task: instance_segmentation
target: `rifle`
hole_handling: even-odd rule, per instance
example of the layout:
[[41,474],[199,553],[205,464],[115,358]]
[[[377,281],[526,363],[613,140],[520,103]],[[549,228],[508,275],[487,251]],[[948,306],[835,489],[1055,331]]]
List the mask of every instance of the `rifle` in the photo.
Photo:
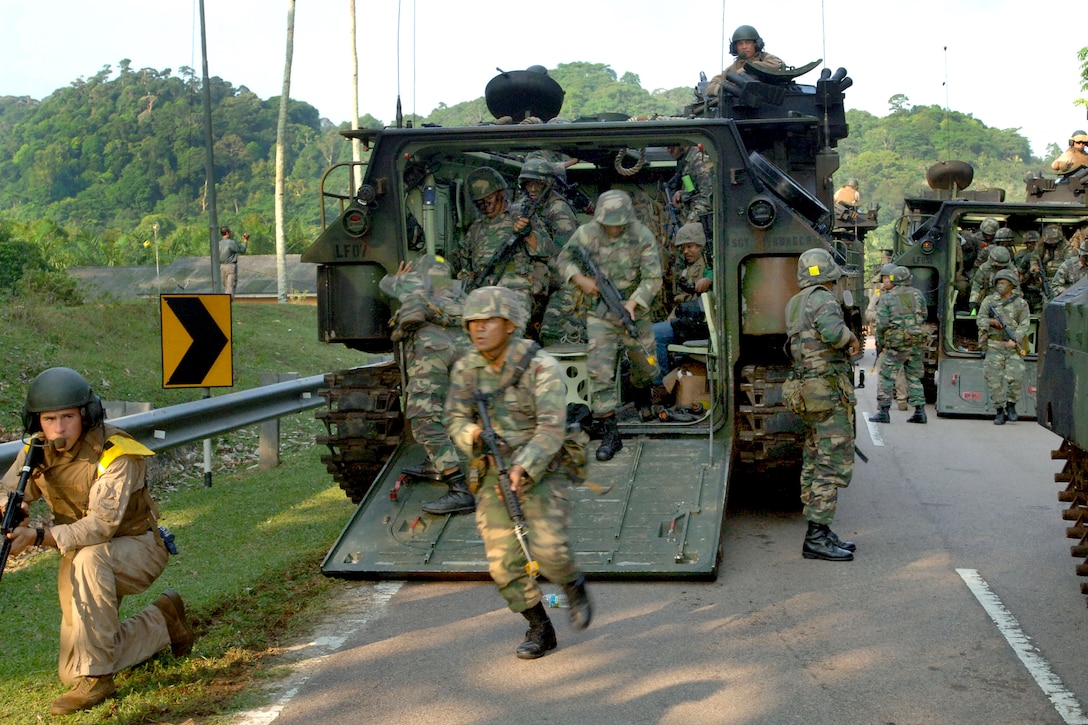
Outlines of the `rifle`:
[[638,343],[650,366],[656,366],[655,356],[641,342],[637,326],[633,318],[623,304],[623,299],[614,283],[602,273],[596,263],[590,257],[587,250],[577,244],[568,244],[567,249],[588,276],[594,277],[601,300],[609,311],[618,317],[628,335]]
[[498,437],[491,423],[487,407],[489,397],[477,388],[473,394],[482,429],[481,438],[488,452],[492,457],[498,470],[498,477],[501,493],[509,515],[514,524],[514,532],[526,559],[526,573],[535,579],[539,573],[539,565],[533,558],[528,545],[526,521],[517,496],[512,490],[508,467],[502,452]]
[[[1044,301],[1048,302],[1053,299],[1053,294],[1045,268],[1040,268],[1039,274],[1041,281],[1042,289],[1044,296]],[[1039,313],[1041,316],[1041,309]]]
[[557,177],[555,183],[560,193],[572,207],[577,211],[586,214],[593,214],[595,210],[595,203],[574,183],[572,183],[563,178]]
[[0,529],[0,538],[2,542],[0,546],[0,579],[1,579],[10,553],[12,541],[6,537],[18,526],[24,517],[22,509],[25,494],[25,490],[31,471],[38,462],[36,453],[44,450],[44,443],[36,437],[30,439],[26,445],[26,454],[15,491],[9,492],[2,525]]
[[990,317],[998,322],[1008,337],[1016,344],[1017,352],[1022,356],[1028,354],[1027,340],[1023,337],[1018,338],[1012,328],[998,310],[995,304],[991,304],[990,311]]
[[[531,224],[518,231],[512,232],[510,236],[495,252],[489,259],[473,276],[466,291],[472,291],[484,285],[494,272],[496,266],[507,259],[517,245],[534,231]],[[519,218],[530,219],[539,212],[551,191],[551,183],[537,195],[535,200],[530,197],[526,196],[527,202],[522,202]]]

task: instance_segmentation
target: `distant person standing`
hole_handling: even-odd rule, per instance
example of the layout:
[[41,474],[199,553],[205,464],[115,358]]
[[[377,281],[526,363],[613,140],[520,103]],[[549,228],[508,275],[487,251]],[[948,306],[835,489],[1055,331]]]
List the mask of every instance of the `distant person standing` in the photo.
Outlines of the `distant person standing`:
[[219,250],[221,277],[224,292],[234,296],[237,284],[238,255],[246,253],[250,236],[247,232],[243,234],[243,240],[240,244],[232,235],[231,229],[223,225],[220,229],[221,238],[219,244]]
[[881,365],[878,398],[879,412],[869,418],[870,422],[891,423],[889,411],[895,391],[895,380],[900,369],[905,372],[910,404],[914,406],[914,414],[906,422],[926,424],[927,420],[922,379],[924,371],[923,348],[928,340],[928,334],[923,325],[927,318],[927,308],[923,295],[915,288],[910,286],[911,274],[907,267],[895,266],[890,277],[894,286],[879,297],[875,313],[875,325],[876,335],[883,349],[884,358]]
[[1020,353],[1018,341],[1022,341],[1028,333],[1030,309],[1018,290],[1019,280],[1016,270],[1001,270],[995,276],[995,291],[984,299],[978,311],[977,322],[980,343],[985,351],[984,374],[989,390],[990,399],[995,407],[994,425],[1004,425],[1006,420],[1015,422],[1019,418],[1015,406],[1022,394],[1025,370],[1025,365]]

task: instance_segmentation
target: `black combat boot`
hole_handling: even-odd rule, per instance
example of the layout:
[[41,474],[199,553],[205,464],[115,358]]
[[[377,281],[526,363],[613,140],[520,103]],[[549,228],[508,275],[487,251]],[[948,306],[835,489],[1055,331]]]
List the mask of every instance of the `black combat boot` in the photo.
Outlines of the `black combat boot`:
[[598,461],[609,461],[614,457],[615,453],[622,449],[623,445],[619,432],[615,415],[614,413],[599,419],[603,431],[602,440],[595,454]]
[[857,548],[855,542],[841,540],[837,534],[828,527],[827,536],[828,540],[835,546],[850,552],[855,552]]
[[547,652],[558,647],[554,628],[544,608],[543,604],[538,602],[535,606],[522,612],[523,616],[529,621],[530,627],[526,634],[526,640],[516,648],[516,657],[523,659],[533,659],[541,657]]
[[906,421],[909,423],[918,423],[923,424],[927,423],[927,417],[923,406],[916,406],[913,415]]
[[836,545],[830,538],[830,528],[826,525],[820,525],[810,521],[803,545],[803,556],[807,559],[821,559],[831,561],[852,561],[854,557],[852,552]]
[[585,576],[581,576],[573,582],[563,585],[563,589],[567,596],[569,610],[568,615],[571,626],[578,630],[585,630],[589,625],[592,618],[593,608],[585,586]]
[[993,422],[995,426],[996,425],[1004,425],[1006,421],[1005,411],[1003,406],[997,406],[996,410],[996,414]]
[[467,487],[464,474],[459,471],[443,477],[449,488],[448,492],[434,501],[424,503],[421,508],[425,513],[436,515],[470,513],[475,510],[475,502],[474,497]]
[[411,478],[431,480],[440,482],[444,481],[443,474],[434,467],[429,458],[425,458],[419,463],[414,465],[406,466],[401,469],[401,473]]
[[881,405],[879,408],[879,412],[867,418],[870,422],[883,423],[889,423],[891,422],[889,413],[890,405]]
[[1015,409],[1015,403],[1012,402],[1008,402],[1005,407],[1006,419],[1010,422],[1014,422],[1018,421],[1018,415]]

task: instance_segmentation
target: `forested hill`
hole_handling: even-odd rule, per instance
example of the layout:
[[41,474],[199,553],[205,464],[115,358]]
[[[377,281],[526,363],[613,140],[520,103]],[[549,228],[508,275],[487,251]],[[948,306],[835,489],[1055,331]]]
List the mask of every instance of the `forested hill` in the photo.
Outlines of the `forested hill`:
[[[108,67],[92,77],[77,80],[40,101],[23,97],[0,97],[0,262],[13,256],[2,248],[19,242],[18,257],[31,265],[60,270],[75,265],[154,264],[156,246],[162,261],[206,252],[208,240],[200,79],[189,67],[174,75],[170,70],[134,69],[124,60],[115,75]],[[904,193],[912,193],[923,185],[925,167],[941,159],[964,159],[976,165],[975,186],[1002,186],[1016,195],[1026,171],[1043,167],[1043,160],[1031,158],[1029,141],[1013,130],[990,129],[978,118],[933,107],[912,107],[904,96],[893,96],[887,117],[849,110],[850,137],[840,144],[844,162],[838,176],[860,178],[864,204],[880,203],[882,222],[890,221]],[[216,77],[210,80],[219,221],[251,233],[254,253],[274,252],[273,214],[274,148],[279,98],[261,99],[246,88]],[[289,112],[286,206],[288,252],[302,252],[315,235],[319,211],[317,202],[319,179],[329,164],[348,158],[351,149],[338,130],[306,102],[292,102]],[[691,87],[647,91],[633,73],[620,77],[606,64],[573,62],[548,71],[566,90],[563,118],[621,112],[630,116],[675,115],[692,97]],[[416,122],[448,126],[474,124],[491,119],[482,97],[451,106],[441,106]],[[381,126],[383,122],[368,114],[361,119],[362,126]]]

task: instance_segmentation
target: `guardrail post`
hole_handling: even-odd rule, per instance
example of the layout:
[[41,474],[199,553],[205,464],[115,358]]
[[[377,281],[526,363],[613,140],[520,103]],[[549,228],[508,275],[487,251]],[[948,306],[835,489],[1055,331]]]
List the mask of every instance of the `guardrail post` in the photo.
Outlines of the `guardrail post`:
[[[278,417],[261,422],[259,433],[259,470],[269,470],[278,466],[280,462],[280,420]],[[300,375],[296,372],[288,373],[259,373],[259,384],[263,386],[298,379]]]

